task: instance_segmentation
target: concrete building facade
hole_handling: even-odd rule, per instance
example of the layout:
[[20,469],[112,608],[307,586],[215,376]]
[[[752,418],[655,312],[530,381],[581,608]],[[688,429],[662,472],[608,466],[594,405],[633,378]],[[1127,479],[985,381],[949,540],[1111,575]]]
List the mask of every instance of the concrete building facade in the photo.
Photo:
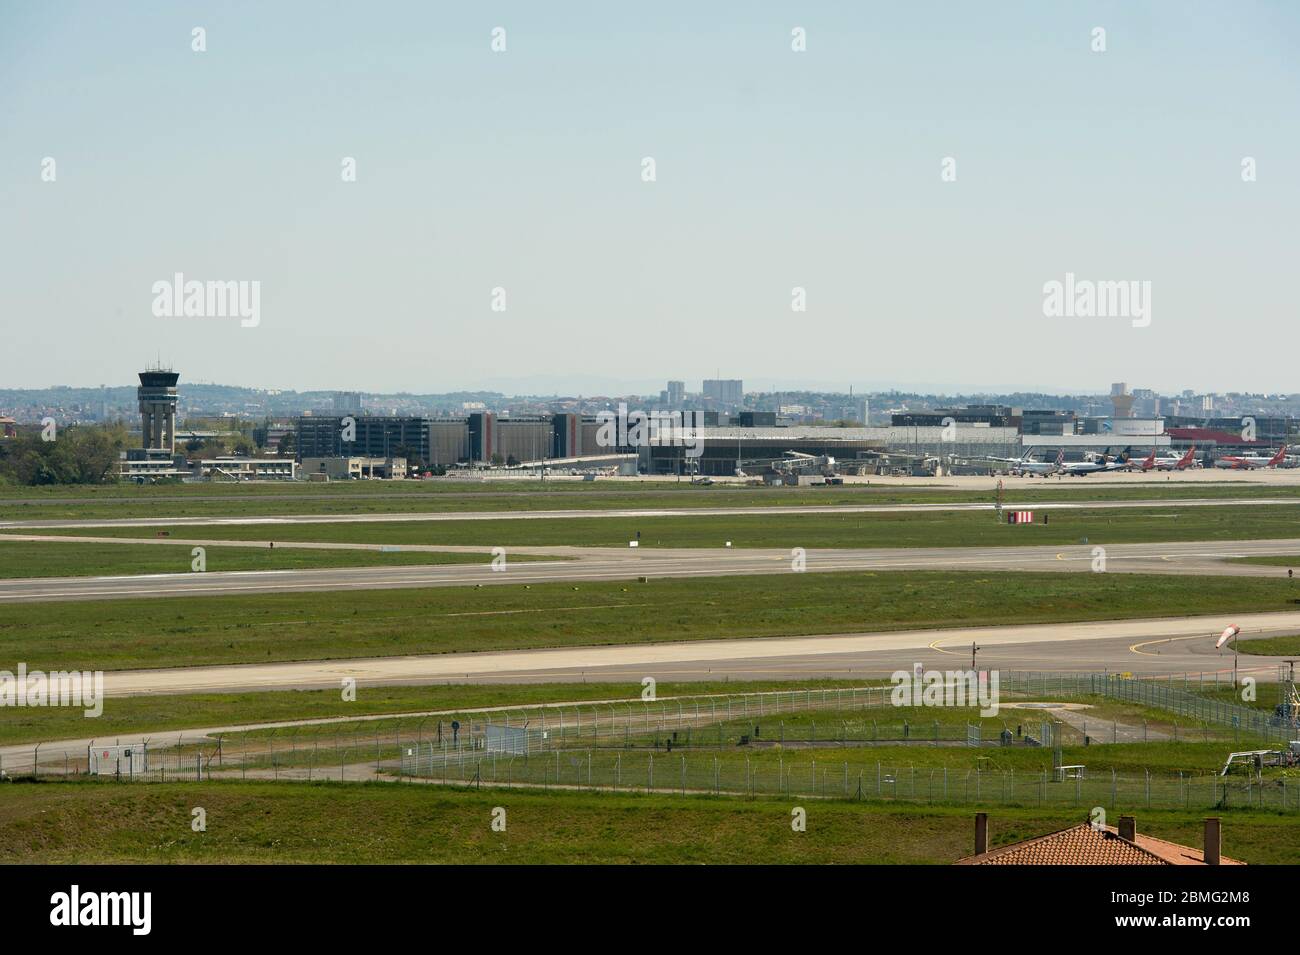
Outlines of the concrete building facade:
[[331,480],[397,479],[403,479],[408,475],[406,458],[373,458],[358,456],[349,457],[320,457],[302,458],[300,475],[309,479],[322,475]]

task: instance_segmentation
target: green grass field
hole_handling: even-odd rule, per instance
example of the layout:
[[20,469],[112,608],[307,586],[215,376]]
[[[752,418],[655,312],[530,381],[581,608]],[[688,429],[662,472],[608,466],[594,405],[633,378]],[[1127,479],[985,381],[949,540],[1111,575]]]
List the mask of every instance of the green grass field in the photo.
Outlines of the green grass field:
[[[447,710],[588,700],[639,700],[642,689],[640,683],[548,683],[544,684],[515,684],[400,686],[359,686],[356,701],[344,702],[339,690],[277,690],[242,693],[109,697],[101,717],[87,721],[82,711],[72,707],[12,708],[0,723],[0,744],[178,730],[294,720]],[[797,687],[814,692],[822,688],[865,685],[867,680],[793,681],[658,683],[660,699],[681,694],[748,693]],[[303,738],[334,731],[303,726],[297,731]]]
[[[192,573],[191,546],[176,544],[115,544],[72,542],[9,542],[0,537],[0,578],[22,578]],[[490,564],[491,550],[485,547],[482,554],[405,551],[391,552],[357,549],[276,548],[225,546],[205,546],[206,571],[253,571],[423,564]],[[538,559],[525,555],[515,555],[514,560],[525,561]]]
[[645,583],[498,585],[482,589],[444,588],[9,604],[0,618],[0,655],[42,669],[110,669],[634,643],[898,629],[1027,623],[1291,609],[1295,596],[1287,580],[1098,574],[931,572],[856,572],[697,579],[655,579]]
[[[746,759],[774,762],[783,750],[786,758],[814,759],[834,765],[846,760],[856,764],[879,762],[888,767],[964,770],[1010,771],[1035,773],[1053,768],[1053,753],[1049,747],[1016,745],[978,749],[961,745],[937,745],[931,738],[937,734],[945,744],[962,739],[967,724],[980,724],[983,740],[994,740],[1004,727],[1020,741],[1018,730],[1038,735],[1042,712],[1006,708],[996,717],[981,717],[976,709],[890,707],[851,711],[813,710],[721,724],[724,747],[717,749],[717,726],[701,727],[692,734],[678,733],[683,748],[734,763]],[[1173,718],[1170,713],[1106,701],[1090,701],[1090,710],[1078,712],[1088,723],[1092,744],[1084,746],[1081,732],[1068,725],[1062,726],[1062,756],[1065,764],[1084,764],[1095,773],[1185,772],[1192,773],[1218,772],[1235,744],[1264,746],[1250,735],[1234,742],[1231,729],[1203,727],[1183,721],[1179,742],[1157,739],[1154,734],[1171,732]],[[1153,738],[1148,742],[1109,743],[1112,719],[1134,726],[1148,720]],[[761,745],[753,738],[748,746],[737,745],[741,732],[750,733],[754,727],[762,727]],[[1278,771],[1300,779],[1300,771]],[[900,740],[906,722],[909,741]],[[835,745],[842,733],[847,742]],[[638,742],[649,745],[643,733]],[[867,743],[877,736],[884,742]]]
[[[993,846],[1049,833],[1085,820],[1080,811],[1006,807],[892,806],[887,804],[770,798],[752,799],[512,790],[465,791],[414,784],[379,783],[356,785],[221,781],[196,784],[123,784],[85,781],[0,784],[0,863],[348,863],[865,864],[948,864],[970,853],[975,808],[990,808]],[[1300,816],[1258,810],[1224,810],[1223,854],[1255,864],[1300,864]],[[1138,809],[1139,831],[1192,846],[1200,846],[1204,812]],[[807,832],[792,832],[791,809],[796,803],[807,810]],[[492,812],[498,806],[506,809],[506,832],[491,831]],[[191,831],[194,807],[206,810],[207,832]]]
[[[1300,501],[1293,505],[1270,505],[1058,511],[1050,514],[1049,524],[1007,525],[988,512],[712,515],[644,518],[586,518],[324,524],[226,525],[197,528],[177,526],[163,528],[178,537],[199,535],[214,539],[504,546],[624,546],[640,532],[642,547],[722,547],[729,539],[735,547],[841,548],[1056,545],[1134,543],[1193,540],[1218,541],[1300,537]],[[96,536],[154,537],[158,528],[96,528]],[[58,528],[50,533],[84,533]]]
[[[0,486],[0,520],[105,519],[139,517],[267,516],[284,515],[570,509],[797,506],[839,504],[992,503],[993,491],[966,491],[940,480],[909,485],[847,485],[839,487],[771,488],[724,484],[705,486],[667,480],[630,483],[620,482],[432,481],[305,483],[261,483],[152,486],[117,485],[64,487]],[[1300,487],[1247,485],[1236,483],[1135,483],[1131,485],[1098,485],[1085,482],[1053,482],[1011,487],[1006,500],[1025,503],[1145,500],[1149,499],[1300,498]]]
[[1257,683],[1254,687],[1254,699],[1243,699],[1244,685],[1234,689],[1229,684],[1216,688],[1210,687],[1197,691],[1199,695],[1224,702],[1272,712],[1283,699],[1283,687],[1281,683]]
[[1295,568],[1300,569],[1300,555],[1272,555],[1264,556],[1233,558],[1234,562],[1249,564]]
[[[627,733],[590,737],[575,731],[571,709],[566,736],[558,736],[553,710],[549,724],[565,779],[577,769],[570,782],[583,783],[589,754],[606,774],[617,756],[628,779],[646,781],[648,756],[655,758],[663,785],[673,787],[677,760],[685,758],[695,779],[700,765],[717,763],[733,789],[749,767],[766,777],[780,764],[806,781],[814,765],[838,781],[844,766],[853,780],[861,772],[874,781],[877,767],[895,776],[947,770],[956,782],[964,773],[1015,774],[1028,786],[1054,767],[1052,748],[1022,745],[1018,734],[1014,745],[970,747],[963,743],[967,724],[981,724],[985,741],[996,741],[1000,729],[1038,734],[1041,713],[1005,711],[1001,718],[981,718],[975,709],[918,710],[889,707],[845,712],[830,710],[782,714],[660,731],[629,727]],[[1112,771],[1128,778],[1140,775],[1206,777],[1220,772],[1230,751],[1270,747],[1250,734],[1238,737],[1227,728],[1182,724],[1179,741],[1154,738],[1148,742],[1110,743],[1111,721],[1089,712],[1090,746],[1073,727],[1064,726],[1063,764],[1085,766],[1092,779],[1104,783]],[[320,724],[223,735],[223,750],[234,761],[263,743],[262,754],[249,767],[306,767],[310,763],[327,776],[340,762],[397,761],[400,743],[433,742],[437,732],[437,720],[409,718],[346,724]],[[1300,770],[1266,766],[1264,776],[1300,784]],[[1151,732],[1169,732],[1169,714],[1152,713]],[[541,725],[536,711],[514,717],[517,724],[527,717],[534,728]],[[545,763],[556,758],[553,750],[532,755],[533,762]],[[470,773],[477,758],[490,763],[492,756],[467,752]],[[442,719],[444,738],[450,739],[449,718]],[[1296,804],[1296,788],[1291,788],[1286,804]],[[459,715],[463,727],[468,726],[469,713]],[[1131,712],[1126,716],[1140,724],[1142,717]],[[265,746],[275,741],[274,758]],[[478,722],[497,719],[479,714]],[[751,738],[741,745],[741,732]]]
[[1239,652],[1243,654],[1277,656],[1281,657],[1300,658],[1300,635],[1242,640],[1238,641]]
[[[0,727],[0,744],[200,728],[311,719],[347,718],[383,714],[394,718],[366,724],[387,732],[413,733],[420,718],[400,715],[434,711],[466,713],[477,708],[509,706],[528,707],[557,702],[616,701],[640,705],[640,683],[594,683],[377,685],[360,687],[356,700],[345,702],[338,690],[279,690],[238,693],[111,697],[102,716],[89,724],[78,709],[62,707],[12,709]],[[811,693],[889,684],[882,680],[817,680],[660,682],[657,686],[659,700],[686,697],[686,706],[699,697],[795,690]],[[1104,738],[1110,720],[1131,724],[1147,721],[1153,733],[1168,732],[1175,718],[1164,711],[1101,697],[1069,698],[1089,705],[1087,718],[1097,724],[1096,737]],[[853,718],[879,720],[883,739],[904,719],[914,722],[913,737],[923,745],[936,719],[947,729],[977,719],[967,711],[890,709],[861,712]],[[1041,713],[1006,707],[999,717],[986,719],[988,733],[1022,724],[1034,731]],[[821,720],[824,736],[835,720],[820,714],[796,713],[775,717],[788,726],[793,741],[809,721]],[[300,726],[291,731],[303,740],[336,734],[340,723]],[[1279,694],[1277,684],[1259,684],[1259,706],[1271,709]],[[1194,743],[1202,738],[1201,730],[1184,721],[1179,738]],[[1206,689],[1205,694],[1232,703],[1234,692],[1225,686],[1220,694]],[[728,741],[750,729],[727,723]]]

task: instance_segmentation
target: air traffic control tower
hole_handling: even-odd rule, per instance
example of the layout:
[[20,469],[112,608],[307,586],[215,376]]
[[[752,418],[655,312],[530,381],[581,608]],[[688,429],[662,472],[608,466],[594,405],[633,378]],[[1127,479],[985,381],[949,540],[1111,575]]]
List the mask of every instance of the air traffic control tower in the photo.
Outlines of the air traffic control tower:
[[176,408],[178,400],[177,384],[180,373],[157,368],[139,372],[140,385],[138,391],[139,410],[141,415],[142,445],[145,449],[162,449],[170,455],[174,452]]

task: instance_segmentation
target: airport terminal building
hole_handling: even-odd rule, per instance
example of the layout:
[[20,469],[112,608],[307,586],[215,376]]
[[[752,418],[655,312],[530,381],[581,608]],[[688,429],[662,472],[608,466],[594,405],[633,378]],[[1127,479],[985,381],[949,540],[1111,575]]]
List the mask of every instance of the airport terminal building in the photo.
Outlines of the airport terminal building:
[[332,458],[406,459],[413,468],[515,467],[608,460],[615,455],[636,454],[638,472],[651,475],[760,476],[790,454],[832,459],[843,473],[988,473],[998,459],[1015,459],[1027,453],[1044,462],[1062,453],[1066,461],[1081,461],[1092,455],[1164,450],[1191,442],[1169,432],[1162,417],[1076,417],[1072,412],[989,406],[893,414],[889,426],[841,427],[785,423],[773,412],[698,412],[702,426],[685,428],[678,436],[639,441],[629,435],[628,418],[618,418],[617,439],[610,440],[609,417],[568,413],[513,416],[478,410],[461,417],[354,415],[303,415],[295,421],[298,460]]

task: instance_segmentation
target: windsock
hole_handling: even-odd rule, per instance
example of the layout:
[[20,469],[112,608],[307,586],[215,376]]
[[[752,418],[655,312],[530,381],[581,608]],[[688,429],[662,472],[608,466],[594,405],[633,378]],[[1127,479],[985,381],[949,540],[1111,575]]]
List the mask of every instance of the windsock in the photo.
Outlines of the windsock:
[[1227,642],[1235,637],[1241,632],[1239,626],[1233,625],[1225,629],[1216,642],[1216,649],[1224,646]]

